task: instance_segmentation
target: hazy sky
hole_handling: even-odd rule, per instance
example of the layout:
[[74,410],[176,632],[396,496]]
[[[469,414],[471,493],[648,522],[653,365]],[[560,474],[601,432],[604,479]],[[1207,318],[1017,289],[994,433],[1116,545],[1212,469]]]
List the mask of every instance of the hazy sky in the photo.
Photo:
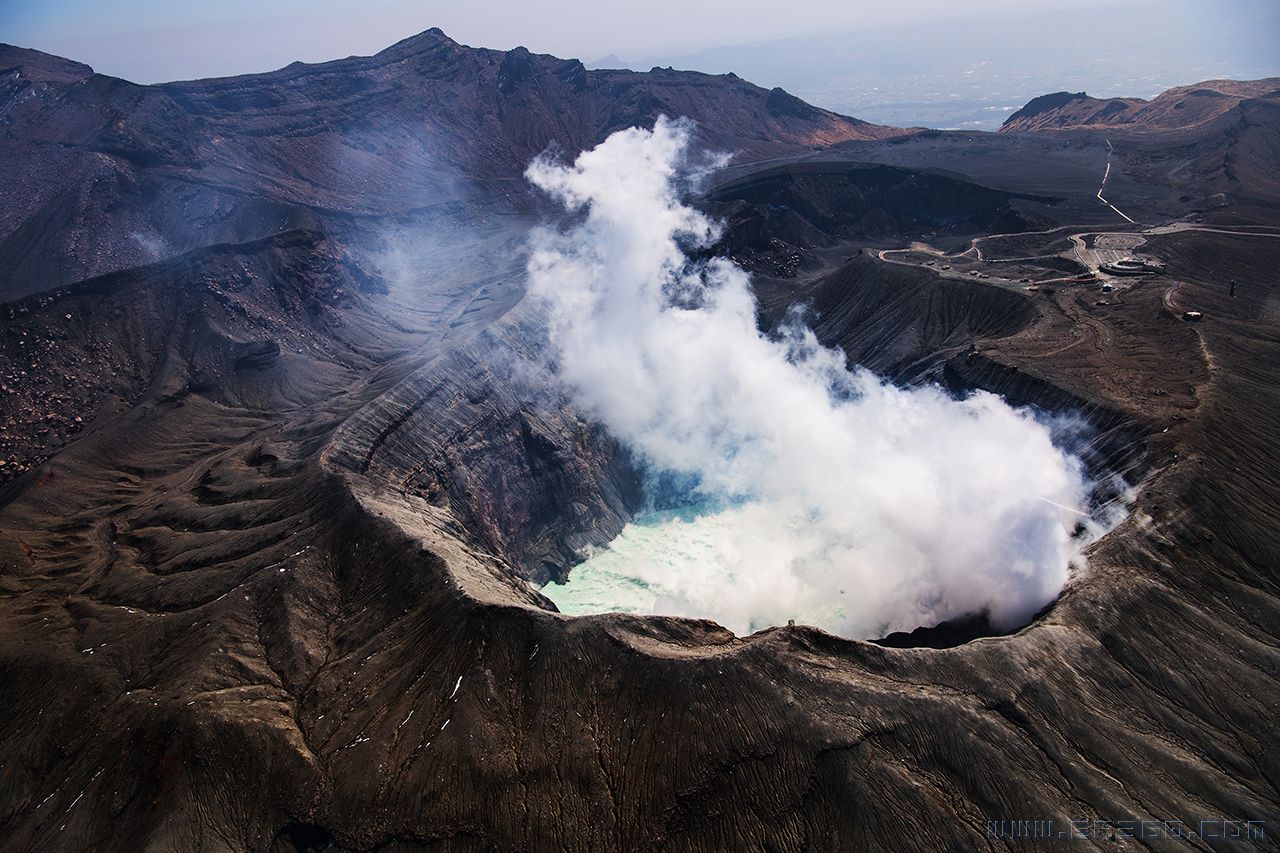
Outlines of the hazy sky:
[[271,70],[295,60],[316,61],[373,53],[407,36],[437,25],[460,43],[503,49],[524,45],[535,51],[594,60],[612,52],[625,58],[695,50],[727,44],[940,20],[974,18],[1101,5],[1108,0],[874,0],[791,0],[762,3],[739,0],[650,0],[616,3],[563,0],[476,2],[441,2],[437,0],[222,0],[216,3],[177,3],[167,0],[0,0],[0,40],[84,61],[100,72],[144,83]]

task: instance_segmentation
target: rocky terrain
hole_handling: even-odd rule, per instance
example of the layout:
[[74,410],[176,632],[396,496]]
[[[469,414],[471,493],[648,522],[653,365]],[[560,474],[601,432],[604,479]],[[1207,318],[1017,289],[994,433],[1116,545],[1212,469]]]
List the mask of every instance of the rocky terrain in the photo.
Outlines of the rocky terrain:
[[[0,283],[0,847],[18,850],[1008,849],[1031,842],[992,833],[992,821],[1106,822],[1088,843],[1109,849],[1219,848],[1229,838],[1126,838],[1123,821],[1265,822],[1268,850],[1280,825],[1274,709],[1280,705],[1280,462],[1273,451],[1280,394],[1275,276],[1280,244],[1269,184],[1274,138],[1251,123],[1222,148],[1209,131],[1249,100],[1200,125],[1202,135],[1120,140],[1107,198],[1145,225],[1126,222],[1094,198],[1109,154],[1096,130],[912,136],[833,115],[736,79],[674,72],[587,72],[572,60],[464,48],[431,30],[376,55],[240,78],[138,87],[53,57],[4,48]],[[571,154],[660,111],[694,116],[706,143],[740,155],[698,200],[727,220],[722,246],[755,272],[762,326],[807,303],[820,338],[895,380],[994,390],[1016,403],[1083,416],[1082,452],[1095,471],[1123,472],[1136,489],[1129,519],[1090,549],[1089,566],[1033,624],[1006,636],[924,634],[864,643],[795,624],[740,637],[709,621],[615,615],[565,618],[537,590],[619,531],[643,503],[638,471],[614,440],[561,399],[543,371],[540,318],[524,297],[524,237],[545,213],[519,176],[526,160],[554,144]],[[1081,278],[1102,235],[1163,260],[1166,271],[1107,291]],[[1227,206],[1211,206],[1197,187],[1207,174]],[[1205,172],[1160,170],[1191,153]],[[1052,835],[1036,845],[1078,849],[1082,841]]]
[[1001,132],[1016,132],[1095,128],[1121,128],[1133,130],[1168,131],[1193,128],[1214,120],[1229,112],[1250,108],[1249,102],[1258,99],[1275,99],[1280,92],[1280,77],[1253,81],[1213,80],[1168,90],[1150,101],[1136,98],[1092,98],[1083,93],[1061,92],[1037,97],[1008,117],[1001,128]]
[[858,240],[888,240],[989,231],[1014,232],[1034,229],[1042,220],[1009,204],[1014,198],[1053,204],[1060,200],[1049,197],[1025,196],[990,189],[945,173],[855,163],[806,160],[752,171],[745,177],[718,183],[706,196],[706,204],[728,224],[727,235],[715,249],[754,271],[788,276],[814,265],[812,251]]
[[527,201],[521,174],[531,158],[551,146],[574,152],[595,144],[614,130],[648,122],[663,113],[697,119],[708,146],[752,158],[787,153],[844,140],[893,136],[903,133],[814,108],[780,90],[768,91],[733,77],[681,72],[586,71],[580,62],[532,54],[522,48],[504,52],[464,47],[433,29],[370,56],[305,66],[300,62],[270,74],[145,86],[95,74],[88,66],[18,48],[0,46],[0,123],[5,139],[0,162],[8,179],[0,191],[0,296],[14,297],[165,257],[215,242],[241,242],[295,227],[342,227],[354,216],[412,217],[428,210],[506,211]]

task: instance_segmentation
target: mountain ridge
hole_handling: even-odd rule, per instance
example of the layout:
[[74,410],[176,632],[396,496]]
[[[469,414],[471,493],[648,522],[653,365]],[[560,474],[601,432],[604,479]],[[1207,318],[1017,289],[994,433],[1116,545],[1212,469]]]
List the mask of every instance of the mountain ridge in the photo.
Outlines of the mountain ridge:
[[1218,79],[1170,88],[1150,100],[1129,97],[1093,98],[1082,92],[1057,92],[1037,97],[1009,116],[1000,128],[1000,132],[1059,131],[1105,127],[1152,131],[1166,131],[1191,129],[1212,121],[1239,106],[1245,100],[1280,96],[1280,77],[1244,81]]
[[574,155],[621,128],[652,123],[658,115],[687,116],[699,124],[700,144],[750,161],[853,139],[889,138],[905,132],[825,111],[734,77],[672,71],[587,71],[581,62],[531,53],[524,48],[502,51],[465,47],[433,28],[374,54],[314,64],[296,63],[265,73],[143,86],[93,72],[88,66],[22,48],[0,45],[0,126],[6,143],[0,151],[0,168],[13,177],[0,192],[0,299],[18,296],[193,249],[211,242],[239,242],[328,217],[412,215],[428,208],[463,204],[515,209],[534,203],[521,174],[532,157],[551,149]]

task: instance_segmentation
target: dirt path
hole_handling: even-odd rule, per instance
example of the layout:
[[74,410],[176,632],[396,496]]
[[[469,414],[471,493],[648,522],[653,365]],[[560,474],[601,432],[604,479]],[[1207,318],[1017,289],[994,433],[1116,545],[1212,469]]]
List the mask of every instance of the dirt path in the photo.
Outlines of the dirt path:
[[1114,149],[1109,139],[1105,140],[1108,147],[1108,157],[1106,166],[1102,180],[1097,195],[1098,200],[1130,223],[1137,224],[1136,221],[1125,214],[1104,198],[1102,194],[1108,180],[1111,168]]

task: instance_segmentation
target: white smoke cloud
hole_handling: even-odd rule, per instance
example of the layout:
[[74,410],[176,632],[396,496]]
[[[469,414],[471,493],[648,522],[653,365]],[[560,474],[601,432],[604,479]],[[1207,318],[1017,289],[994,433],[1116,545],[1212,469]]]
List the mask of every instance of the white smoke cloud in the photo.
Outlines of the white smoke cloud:
[[575,402],[655,469],[693,474],[710,509],[697,518],[671,518],[646,535],[631,529],[616,545],[622,572],[649,593],[653,612],[713,618],[740,633],[795,618],[849,636],[876,636],[986,610],[999,628],[1025,621],[1060,592],[1081,542],[1071,537],[1090,492],[1078,461],[1055,447],[1048,428],[987,392],[956,400],[935,387],[897,389],[862,369],[849,370],[842,353],[819,345],[812,332],[795,323],[778,339],[760,333],[748,275],[725,258],[694,263],[684,252],[714,243],[718,225],[678,199],[688,155],[689,124],[660,118],[654,128],[619,131],[569,165],[541,157],[526,172],[531,181],[580,216],[568,230],[539,232],[528,267],[531,295],[545,306],[558,374]]

